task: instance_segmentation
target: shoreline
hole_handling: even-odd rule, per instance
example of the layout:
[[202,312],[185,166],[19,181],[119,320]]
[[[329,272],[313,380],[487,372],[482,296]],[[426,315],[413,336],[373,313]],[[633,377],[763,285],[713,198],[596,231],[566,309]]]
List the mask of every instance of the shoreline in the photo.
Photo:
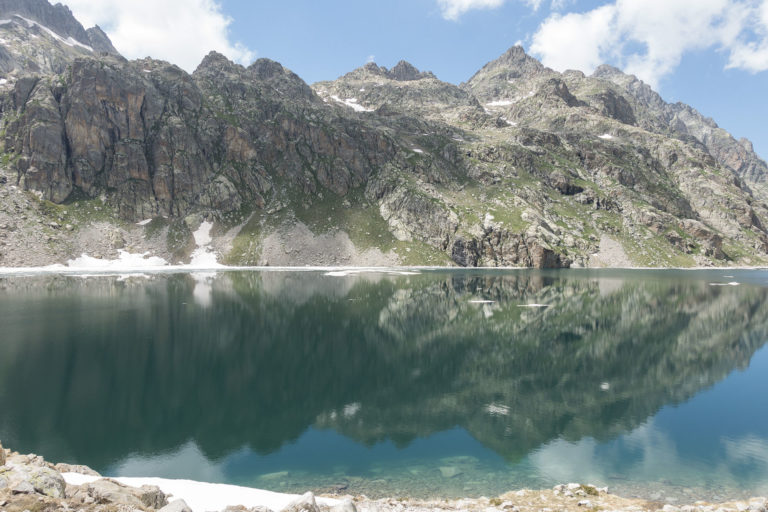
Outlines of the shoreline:
[[551,489],[525,489],[513,490],[495,497],[447,499],[420,499],[397,497],[371,499],[363,495],[317,496],[309,492],[302,495],[282,493],[240,486],[172,479],[121,477],[113,478],[103,477],[88,467],[49,463],[36,454],[24,455],[4,449],[0,446],[0,509],[4,512],[66,512],[70,511],[97,512],[365,512],[550,512],[767,512],[768,500],[762,496],[744,500],[717,502],[696,501],[689,504],[671,504],[610,494],[608,488],[598,488],[590,484],[570,483],[557,485]]
[[314,266],[310,265],[298,266],[230,266],[218,264],[206,266],[188,265],[129,265],[109,264],[120,260],[103,260],[106,265],[88,266],[67,266],[60,264],[39,267],[0,267],[0,276],[49,275],[77,275],[90,274],[101,276],[132,274],[211,273],[241,272],[245,271],[260,272],[327,272],[336,277],[366,273],[387,273],[405,275],[426,271],[455,272],[490,271],[536,271],[540,272],[563,271],[587,272],[594,271],[735,271],[768,270],[768,266],[735,266],[721,267],[717,266],[677,267],[585,267],[546,269],[530,267],[468,267],[446,266]]

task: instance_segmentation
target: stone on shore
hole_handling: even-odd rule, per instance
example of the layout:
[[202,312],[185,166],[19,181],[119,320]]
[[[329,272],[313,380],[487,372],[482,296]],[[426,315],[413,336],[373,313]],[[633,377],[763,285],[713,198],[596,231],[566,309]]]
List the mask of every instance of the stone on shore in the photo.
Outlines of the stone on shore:
[[179,499],[174,501],[160,509],[158,512],[193,512],[184,500]]
[[320,512],[313,493],[308,492],[285,507],[281,512]]
[[1,466],[5,465],[6,461],[6,456],[5,451],[2,445],[2,443],[0,443],[0,466]]
[[82,503],[90,503],[94,502],[103,503],[123,504],[142,509],[146,507],[151,507],[155,509],[160,509],[168,504],[167,497],[158,487],[145,485],[139,488],[130,487],[109,479],[103,479],[79,487],[73,494],[72,498]]
[[6,459],[6,463],[0,471],[0,489],[10,487],[14,493],[32,493],[36,492],[54,498],[61,498],[65,497],[66,484],[62,476],[56,471],[50,468],[43,466],[18,464],[10,460]]
[[351,499],[346,499],[339,504],[330,508],[330,512],[357,512],[357,508]]

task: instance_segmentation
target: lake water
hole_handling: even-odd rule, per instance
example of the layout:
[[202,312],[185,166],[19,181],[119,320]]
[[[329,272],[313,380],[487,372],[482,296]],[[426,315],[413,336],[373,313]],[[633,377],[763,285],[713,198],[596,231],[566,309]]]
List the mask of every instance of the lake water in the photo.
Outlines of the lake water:
[[140,276],[0,276],[0,441],[18,451],[43,455],[49,460],[86,464],[107,475],[186,478],[294,492],[309,490],[383,496],[491,496],[522,487],[541,488],[574,481],[607,486],[615,493],[669,501],[740,498],[768,493],[768,271],[435,271],[414,274],[294,272],[234,272]]

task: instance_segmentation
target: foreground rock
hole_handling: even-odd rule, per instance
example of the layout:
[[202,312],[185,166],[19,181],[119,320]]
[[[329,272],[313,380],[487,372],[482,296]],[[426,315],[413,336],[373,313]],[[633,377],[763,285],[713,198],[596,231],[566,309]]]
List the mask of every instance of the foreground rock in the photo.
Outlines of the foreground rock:
[[[423,512],[458,511],[481,512],[577,512],[601,510],[639,512],[766,512],[768,505],[766,498],[754,498],[750,500],[714,504],[701,501],[690,505],[677,506],[636,499],[629,499],[609,494],[607,489],[585,484],[571,483],[557,486],[550,490],[520,490],[492,498],[448,500],[417,500],[398,498],[371,500],[363,496],[348,496],[333,506],[319,505],[310,491],[278,511],[273,511],[264,506],[246,506],[234,504],[221,508],[222,512]],[[167,495],[156,486],[131,487],[109,479],[102,479],[82,485],[66,485],[58,468],[87,475],[98,475],[94,471],[84,466],[54,465],[35,455],[23,455],[3,450],[0,446],[0,494],[0,511],[5,512],[69,512],[73,511],[94,512],[205,512],[191,509],[185,500]]]

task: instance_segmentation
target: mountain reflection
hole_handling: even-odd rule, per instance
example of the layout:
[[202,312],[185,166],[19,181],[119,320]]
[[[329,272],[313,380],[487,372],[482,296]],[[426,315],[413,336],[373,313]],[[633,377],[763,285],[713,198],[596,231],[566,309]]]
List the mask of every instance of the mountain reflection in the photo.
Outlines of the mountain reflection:
[[[682,402],[746,365],[768,335],[767,289],[757,286],[721,287],[675,274],[598,275],[523,271],[514,274],[430,273],[412,276],[367,275],[336,277],[313,273],[224,273],[213,277],[181,274],[142,279],[52,277],[0,279],[0,438],[15,449],[40,453],[50,459],[84,463],[102,469],[129,456],[169,452],[193,440],[209,459],[217,459],[245,446],[265,455],[296,439],[311,426],[329,428],[366,445],[388,439],[403,447],[414,439],[458,426],[511,462],[554,440],[608,439],[638,427],[664,405]],[[540,303],[549,307],[520,307]]]

